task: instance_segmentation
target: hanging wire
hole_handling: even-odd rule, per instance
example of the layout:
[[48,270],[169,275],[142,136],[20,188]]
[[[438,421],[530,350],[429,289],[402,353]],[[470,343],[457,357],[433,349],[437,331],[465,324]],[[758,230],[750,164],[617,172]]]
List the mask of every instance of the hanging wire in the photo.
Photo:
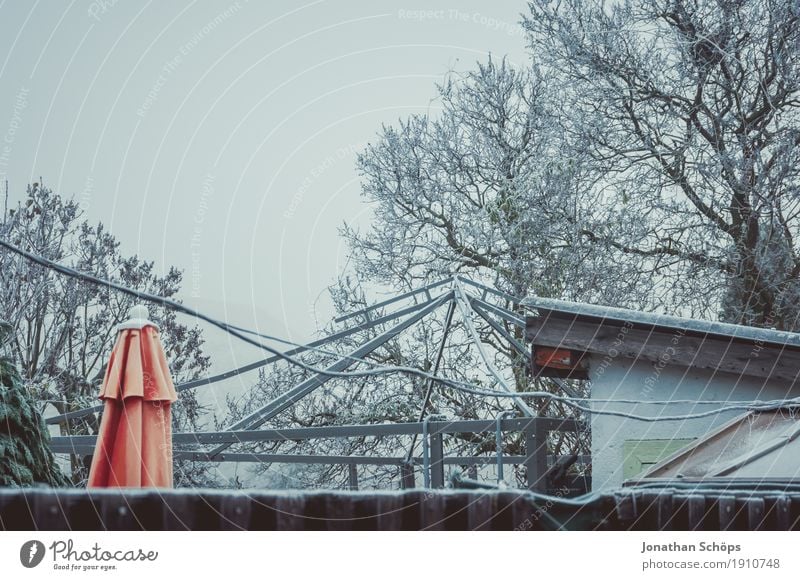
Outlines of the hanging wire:
[[[585,405],[587,401],[595,403],[646,404],[715,404],[719,402],[683,401],[610,400],[598,400],[560,396],[544,392],[515,392],[505,383],[506,391],[484,389],[473,383],[437,376],[413,367],[401,366],[386,366],[359,358],[310,347],[309,349],[348,358],[374,366],[371,370],[353,371],[332,371],[316,367],[245,335],[251,334],[267,340],[289,344],[297,344],[266,334],[241,328],[216,319],[197,310],[170,299],[141,291],[82,272],[19,248],[5,240],[0,239],[0,246],[50,270],[103,287],[195,317],[221,329],[249,344],[262,349],[298,367],[313,373],[336,378],[352,378],[383,375],[393,373],[403,373],[428,379],[462,392],[485,397],[497,397],[521,400],[538,398],[561,402],[566,405],[589,414],[621,417],[644,422],[659,422],[698,419],[733,411],[768,411],[800,406],[800,398],[766,401],[751,401],[732,404],[721,402],[722,407],[704,412],[665,416],[650,416],[618,411],[592,408]],[[451,293],[438,297],[439,306],[454,298]]]

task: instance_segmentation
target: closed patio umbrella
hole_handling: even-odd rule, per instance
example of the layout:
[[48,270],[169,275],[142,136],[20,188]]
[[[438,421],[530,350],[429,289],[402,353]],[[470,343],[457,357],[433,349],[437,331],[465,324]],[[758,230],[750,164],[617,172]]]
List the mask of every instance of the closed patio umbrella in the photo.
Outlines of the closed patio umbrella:
[[87,487],[173,487],[171,414],[170,406],[177,398],[157,328],[148,318],[147,308],[135,305],[130,311],[131,319],[118,326],[117,340],[110,357],[99,398],[105,402],[94,455],[92,459]]

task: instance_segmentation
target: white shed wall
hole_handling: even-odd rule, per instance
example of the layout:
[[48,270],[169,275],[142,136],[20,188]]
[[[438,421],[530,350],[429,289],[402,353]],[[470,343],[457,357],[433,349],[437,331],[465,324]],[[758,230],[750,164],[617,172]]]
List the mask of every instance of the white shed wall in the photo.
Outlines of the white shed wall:
[[[616,410],[650,416],[667,416],[707,411],[719,407],[710,405],[683,404],[679,405],[634,405],[614,403],[598,403],[596,399],[677,400],[769,400],[797,396],[798,392],[790,392],[785,385],[777,385],[767,380],[668,365],[656,365],[648,361],[618,358],[604,361],[600,355],[591,355],[589,366],[593,401],[592,407],[599,410]],[[707,418],[654,423],[603,415],[592,415],[592,490],[605,490],[620,486],[623,480],[624,442],[630,440],[697,438],[743,412],[728,412]]]

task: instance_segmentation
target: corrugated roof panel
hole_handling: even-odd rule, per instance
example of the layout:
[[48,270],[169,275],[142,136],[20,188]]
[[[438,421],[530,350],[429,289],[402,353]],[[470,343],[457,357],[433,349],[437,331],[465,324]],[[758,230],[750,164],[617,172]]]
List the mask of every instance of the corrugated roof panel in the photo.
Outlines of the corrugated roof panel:
[[[800,423],[792,410],[782,410],[766,412],[750,412],[736,418],[675,454],[665,459],[648,470],[641,478],[672,478],[676,477],[699,478],[726,476],[733,476],[742,471],[743,467],[763,457],[780,452],[781,448],[797,438],[800,433]],[[793,477],[797,475],[794,466],[786,472],[781,469],[786,464],[772,461],[772,471],[759,474],[765,477]]]

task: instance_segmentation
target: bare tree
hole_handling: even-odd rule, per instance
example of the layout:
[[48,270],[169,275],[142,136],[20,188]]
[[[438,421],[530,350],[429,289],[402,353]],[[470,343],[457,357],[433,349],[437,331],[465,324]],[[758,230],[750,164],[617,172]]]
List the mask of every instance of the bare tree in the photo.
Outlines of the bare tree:
[[[435,115],[417,115],[381,130],[377,142],[368,146],[358,159],[365,199],[374,205],[375,225],[366,233],[344,226],[343,233],[350,242],[359,278],[400,288],[438,279],[457,272],[471,272],[519,298],[530,292],[545,296],[594,298],[612,301],[623,296],[629,301],[647,289],[619,272],[615,264],[596,251],[580,232],[587,220],[612,220],[586,210],[594,206],[593,184],[597,178],[585,164],[585,154],[564,140],[558,121],[559,112],[546,79],[537,70],[517,71],[506,62],[489,59],[475,70],[460,76],[452,75],[439,89],[440,112]],[[600,283],[615,277],[616,285]]]
[[[0,319],[8,321],[13,329],[8,349],[28,388],[36,397],[43,409],[49,405],[63,413],[96,404],[108,356],[116,338],[116,325],[127,318],[134,299],[106,288],[65,277],[9,253],[0,255]],[[157,275],[153,263],[122,255],[118,243],[102,224],[92,225],[81,217],[78,205],[35,183],[27,189],[27,198],[5,216],[2,235],[13,244],[55,261],[71,265],[78,270],[140,290],[167,297],[174,297],[180,289],[181,273],[172,267],[164,276]],[[200,330],[180,323],[172,311],[154,307],[150,317],[159,325],[172,374],[177,382],[197,377],[209,367],[209,358],[202,353],[203,340]],[[193,393],[183,393],[174,413],[176,426],[181,429],[197,426],[201,411]],[[62,433],[97,433],[99,416],[91,415],[62,424]],[[85,475],[84,464],[73,457],[73,479],[77,484]],[[184,472],[191,478],[200,476],[189,469],[176,469],[178,482]]]
[[617,251],[620,258],[650,265],[667,288],[673,307],[702,311],[705,303],[713,308],[705,314],[740,323],[798,329],[800,257],[796,243],[799,211],[798,180],[800,25],[798,4],[781,0],[672,0],[611,2],[566,0],[558,2],[532,2],[525,23],[532,51],[553,81],[562,87],[563,123],[577,141],[585,143],[605,186],[607,202],[623,209],[624,225],[616,231],[584,231],[583,236]]

